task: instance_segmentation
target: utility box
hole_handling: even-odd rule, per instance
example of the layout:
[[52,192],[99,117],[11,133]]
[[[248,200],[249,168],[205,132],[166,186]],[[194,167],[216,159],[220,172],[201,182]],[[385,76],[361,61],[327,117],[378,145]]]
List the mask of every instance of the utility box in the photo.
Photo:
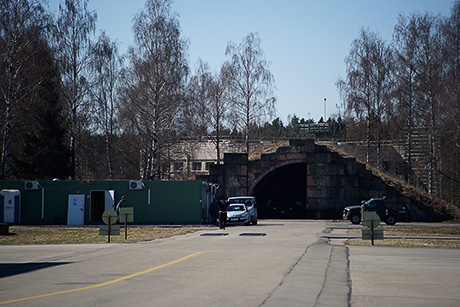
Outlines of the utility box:
[[0,191],[0,222],[7,223],[20,223],[21,215],[21,194],[19,190],[13,190],[5,189]]

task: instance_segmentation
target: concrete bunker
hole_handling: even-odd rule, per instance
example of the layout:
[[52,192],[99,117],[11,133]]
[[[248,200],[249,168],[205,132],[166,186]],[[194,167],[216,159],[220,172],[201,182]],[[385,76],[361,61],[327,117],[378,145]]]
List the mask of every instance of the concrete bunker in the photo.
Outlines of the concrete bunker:
[[217,192],[217,198],[224,199],[231,196],[251,195],[256,196],[259,209],[259,218],[288,219],[313,219],[317,218],[336,219],[341,218],[343,208],[350,205],[360,204],[362,200],[366,200],[372,197],[379,197],[386,196],[392,203],[399,204],[409,202],[397,190],[389,186],[367,169],[365,164],[357,162],[355,158],[345,157],[324,145],[316,144],[314,140],[308,139],[290,140],[288,146],[279,147],[269,153],[262,153],[259,158],[249,160],[247,154],[224,154],[224,163],[211,166],[209,176],[204,176],[204,180],[218,184],[220,187]]

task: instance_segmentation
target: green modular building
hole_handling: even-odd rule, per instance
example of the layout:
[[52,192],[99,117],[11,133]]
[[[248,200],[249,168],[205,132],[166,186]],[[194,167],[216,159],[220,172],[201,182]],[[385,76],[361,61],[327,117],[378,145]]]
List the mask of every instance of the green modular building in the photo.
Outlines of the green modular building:
[[102,224],[102,213],[108,209],[114,209],[123,195],[126,199],[126,207],[134,207],[134,224],[162,225],[167,224],[200,224],[209,222],[209,207],[215,196],[216,185],[201,181],[96,181],[0,181],[0,222],[34,225],[46,224],[51,225],[83,225]]

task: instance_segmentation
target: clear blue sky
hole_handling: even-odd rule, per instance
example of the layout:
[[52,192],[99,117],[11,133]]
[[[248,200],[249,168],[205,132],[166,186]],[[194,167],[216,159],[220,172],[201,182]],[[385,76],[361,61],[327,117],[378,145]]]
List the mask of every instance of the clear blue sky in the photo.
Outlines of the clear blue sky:
[[[338,106],[341,102],[335,83],[339,76],[345,77],[345,67],[344,60],[349,52],[351,42],[358,37],[359,31],[364,27],[381,35],[386,40],[390,42],[399,13],[408,16],[414,12],[439,14],[449,16],[453,0],[259,0],[174,0],[173,9],[178,13],[183,37],[189,39],[189,61],[191,69],[195,71],[197,60],[201,58],[208,63],[213,71],[218,71],[225,60],[225,49],[229,41],[239,44],[249,32],[258,32],[262,40],[261,45],[276,81],[277,114],[286,124],[288,115],[314,119],[316,122],[324,115],[324,98],[326,98],[327,117],[338,113]],[[144,8],[145,0],[89,0],[89,9],[97,12],[98,16],[97,29],[106,31],[109,36],[119,42],[122,54],[133,43],[132,24],[133,17]],[[51,12],[57,13],[59,0],[49,0]]]

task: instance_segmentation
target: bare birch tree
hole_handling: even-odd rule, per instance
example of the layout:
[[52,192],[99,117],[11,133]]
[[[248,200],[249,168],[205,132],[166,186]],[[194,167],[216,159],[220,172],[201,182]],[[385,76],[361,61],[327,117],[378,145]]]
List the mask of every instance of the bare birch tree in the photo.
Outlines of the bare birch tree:
[[402,130],[405,134],[405,139],[407,155],[407,162],[410,169],[415,161],[412,156],[413,142],[413,133],[417,116],[415,106],[417,83],[418,67],[416,64],[417,36],[416,26],[413,19],[408,20],[404,15],[400,15],[394,30],[394,43],[396,55],[395,60],[395,72],[397,87],[397,108],[400,120],[397,121],[402,123]]
[[227,81],[226,77],[227,75],[222,66],[220,73],[212,77],[210,84],[210,89],[209,96],[210,104],[209,108],[210,112],[210,125],[212,129],[211,133],[214,137],[214,141],[216,149],[217,164],[220,164],[221,158],[221,145],[222,133],[225,127],[225,122],[227,121],[229,109],[230,100],[227,96]]
[[428,134],[428,145],[425,153],[428,158],[426,165],[423,166],[427,172],[427,186],[429,193],[437,193],[438,189],[439,145],[438,139],[440,130],[440,125],[445,119],[444,109],[442,101],[442,93],[444,90],[444,66],[442,61],[441,44],[441,34],[439,30],[439,21],[436,16],[427,13],[423,15],[415,14],[411,17],[413,21],[416,40],[415,61],[415,65],[418,73],[416,77],[417,87],[417,94],[416,105],[419,123],[421,127],[425,128]]
[[174,133],[174,125],[179,108],[183,100],[183,92],[188,69],[186,58],[187,42],[180,37],[180,27],[176,13],[172,12],[170,0],[147,0],[144,11],[135,17],[134,21],[135,47],[130,48],[128,55],[130,63],[124,74],[124,97],[126,97],[124,113],[134,126],[141,140],[141,178],[159,179],[159,154],[163,146],[167,144],[167,137]]
[[200,58],[197,63],[197,68],[195,73],[191,78],[188,84],[188,94],[190,107],[189,112],[191,124],[193,127],[193,131],[200,136],[204,136],[208,135],[209,129],[209,119],[210,91],[212,76],[208,63],[205,62]]
[[101,131],[104,136],[105,140],[107,171],[110,179],[114,178],[113,169],[113,149],[112,145],[117,131],[116,121],[117,117],[117,91],[119,84],[119,77],[122,67],[122,59],[118,54],[117,44],[111,41],[109,37],[103,31],[97,42],[92,49],[93,60],[92,67],[94,81],[92,82],[91,95],[94,101],[92,116],[95,121],[97,128]]
[[351,50],[345,61],[347,68],[347,75],[346,79],[340,79],[337,83],[348,112],[355,115],[360,120],[366,122],[366,162],[371,162],[370,156],[371,152],[371,142],[374,138],[377,146],[377,165],[380,166],[380,150],[382,138],[383,121],[391,108],[391,100],[393,89],[391,71],[392,54],[391,50],[377,34],[367,31],[363,29],[360,33],[360,37],[353,41]]
[[442,162],[439,167],[441,175],[443,175],[445,184],[444,193],[449,196],[446,198],[453,202],[460,200],[460,0],[454,2],[450,16],[444,20],[442,24],[443,44],[443,62],[445,62],[446,72],[445,92],[442,101],[447,104],[445,109],[446,113],[446,118],[442,125],[442,133],[444,137],[441,138]]
[[223,66],[220,72],[214,75],[210,72],[209,65],[199,58],[196,74],[191,79],[189,83],[190,105],[189,113],[192,115],[189,119],[193,124],[189,126],[194,126],[194,130],[198,135],[210,137],[216,146],[216,157],[217,164],[220,164],[221,156],[221,146],[222,132],[228,112],[229,100],[226,94],[226,74]]
[[261,39],[257,33],[249,33],[239,45],[232,42],[228,43],[225,54],[230,58],[224,65],[231,104],[234,114],[239,119],[235,122],[244,133],[246,147],[246,151],[249,152],[250,136],[251,125],[258,124],[262,121],[273,116],[275,109],[275,104],[276,100],[273,95],[274,83],[274,78],[269,68],[269,63],[265,58],[263,50],[260,45]]
[[78,150],[80,133],[88,121],[89,100],[87,96],[89,89],[88,72],[91,61],[90,47],[91,45],[91,37],[94,33],[97,17],[97,13],[88,11],[88,0],[65,0],[64,4],[60,4],[55,35],[57,52],[57,59],[61,73],[61,77],[63,88],[62,95],[66,105],[66,109],[67,119],[70,125],[69,146],[71,154],[71,159],[70,163],[72,171],[71,179],[74,179],[78,174],[79,167],[78,160]]

